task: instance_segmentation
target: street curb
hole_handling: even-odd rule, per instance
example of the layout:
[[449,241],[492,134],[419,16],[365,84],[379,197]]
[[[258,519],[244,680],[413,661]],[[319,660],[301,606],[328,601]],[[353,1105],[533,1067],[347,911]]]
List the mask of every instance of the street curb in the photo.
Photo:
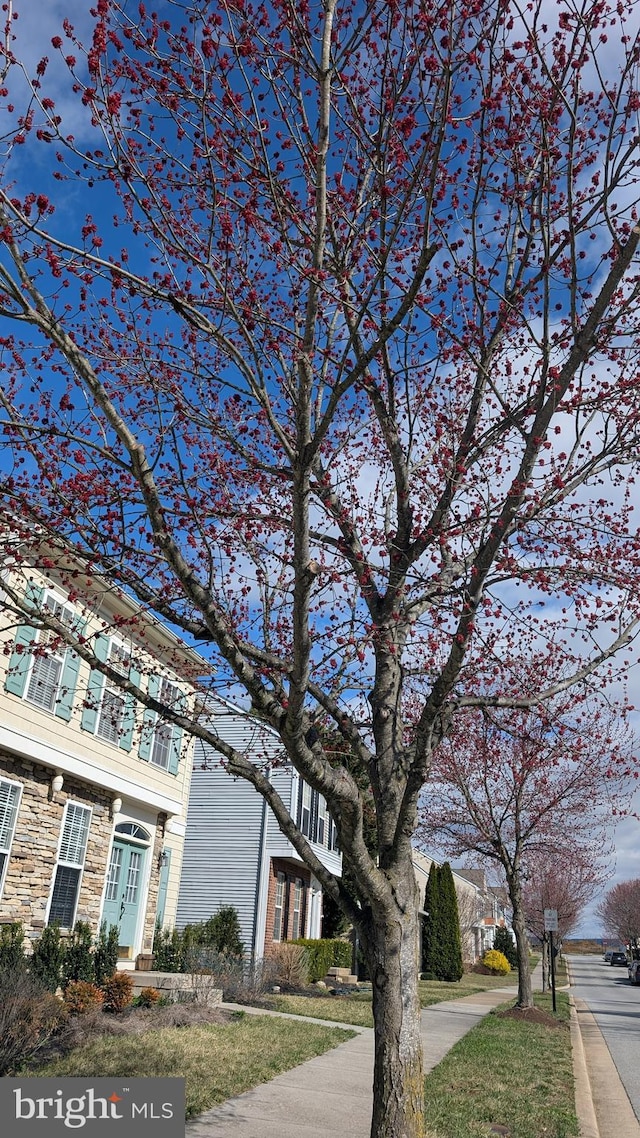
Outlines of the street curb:
[[[576,1113],[580,1130],[580,1138],[600,1138],[600,1134],[596,1116],[592,1089],[588,1073],[584,1045],[576,1008],[574,997],[569,993],[570,1015],[570,1029]],[[565,955],[564,959],[569,987],[574,984],[569,961]]]
[[579,1126],[580,1138],[600,1138],[600,1133],[597,1122],[591,1085],[587,1069],[584,1047],[574,999],[572,995],[569,995],[570,1013],[570,1035],[571,1039],[575,1102],[576,1112]]

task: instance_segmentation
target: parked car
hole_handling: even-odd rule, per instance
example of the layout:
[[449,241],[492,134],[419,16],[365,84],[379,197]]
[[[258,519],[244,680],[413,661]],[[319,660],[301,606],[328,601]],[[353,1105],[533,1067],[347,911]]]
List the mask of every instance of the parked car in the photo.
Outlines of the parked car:
[[612,950],[607,950],[604,954],[603,958],[605,962],[610,963],[612,954]]
[[632,960],[628,965],[628,971],[629,981],[633,984],[640,985],[640,960]]
[[611,966],[621,965],[626,967],[628,963],[626,952],[620,951],[613,951],[611,954],[610,962],[609,962]]

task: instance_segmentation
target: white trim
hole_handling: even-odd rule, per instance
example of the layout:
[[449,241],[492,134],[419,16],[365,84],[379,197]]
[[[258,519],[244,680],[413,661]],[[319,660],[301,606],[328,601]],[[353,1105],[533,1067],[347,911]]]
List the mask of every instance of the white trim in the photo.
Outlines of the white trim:
[[178,815],[182,813],[184,804],[181,800],[169,797],[150,788],[142,783],[127,779],[84,757],[77,757],[51,744],[42,741],[19,730],[0,725],[0,745],[16,754],[32,759],[46,766],[57,768],[63,773],[75,775],[82,781],[116,793],[121,797],[125,797],[170,815]]

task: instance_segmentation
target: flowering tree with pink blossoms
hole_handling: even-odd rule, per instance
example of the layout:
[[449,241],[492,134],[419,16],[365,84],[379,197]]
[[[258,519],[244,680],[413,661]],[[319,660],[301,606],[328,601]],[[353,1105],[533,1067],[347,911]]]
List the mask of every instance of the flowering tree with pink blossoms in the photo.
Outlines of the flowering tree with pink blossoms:
[[[66,22],[32,66],[21,50],[19,27],[31,10],[17,0],[5,34],[3,179],[0,197],[0,348],[5,379],[0,397],[5,550],[28,580],[37,533],[44,567],[77,565],[68,585],[81,605],[85,578],[102,573],[212,660],[201,688],[226,685],[277,731],[291,763],[328,802],[349,871],[349,887],[325,869],[257,762],[217,738],[214,726],[154,701],[145,682],[110,675],[136,698],[219,748],[233,775],[248,779],[265,798],[300,856],[356,927],[372,979],[376,1045],[372,1134],[377,1138],[413,1138],[423,1132],[423,1086],[417,982],[417,898],[410,857],[419,797],[435,756],[459,717],[476,708],[530,708],[580,685],[604,683],[635,636],[640,615],[640,544],[628,494],[638,463],[638,46],[632,4],[467,3],[379,0],[159,2],[156,8],[97,0],[89,28]],[[15,588],[5,602],[47,626],[108,675],[91,642],[34,608],[28,593]],[[337,735],[350,760],[338,764],[322,742]],[[363,839],[363,815],[375,815],[376,850]],[[536,658],[525,686],[518,663]]]

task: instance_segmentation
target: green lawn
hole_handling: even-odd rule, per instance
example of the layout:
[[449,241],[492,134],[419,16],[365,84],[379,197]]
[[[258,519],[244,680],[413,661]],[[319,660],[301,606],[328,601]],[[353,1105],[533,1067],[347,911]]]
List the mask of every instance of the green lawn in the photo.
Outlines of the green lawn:
[[[315,996],[271,995],[264,997],[264,1001],[270,1009],[300,1016],[308,1016],[333,1022],[340,1022],[373,1028],[370,992],[360,991],[351,995],[326,996],[321,994]],[[508,985],[517,986],[517,974],[513,972],[507,977],[488,976],[472,973],[465,973],[459,982],[451,983],[436,981],[419,981],[419,991],[422,1008],[438,1002],[459,998]]]
[[342,1029],[317,1026],[300,1021],[241,1014],[227,1025],[196,1025],[188,1027],[166,1027],[136,1035],[99,1035],[60,1059],[22,1074],[38,1076],[112,1076],[119,1077],[184,1076],[186,1080],[186,1117],[199,1114],[216,1104],[270,1079],[276,1075],[320,1054],[352,1037],[354,1033]]
[[[574,1104],[574,1088],[568,1020],[569,1008],[567,994],[558,993],[558,1028],[510,1019],[491,1013],[460,1041],[426,1079],[427,1129],[430,1138],[485,1138],[500,1132],[512,1138],[572,1138],[579,1133]],[[551,996],[535,996],[536,1006],[551,1012]]]

